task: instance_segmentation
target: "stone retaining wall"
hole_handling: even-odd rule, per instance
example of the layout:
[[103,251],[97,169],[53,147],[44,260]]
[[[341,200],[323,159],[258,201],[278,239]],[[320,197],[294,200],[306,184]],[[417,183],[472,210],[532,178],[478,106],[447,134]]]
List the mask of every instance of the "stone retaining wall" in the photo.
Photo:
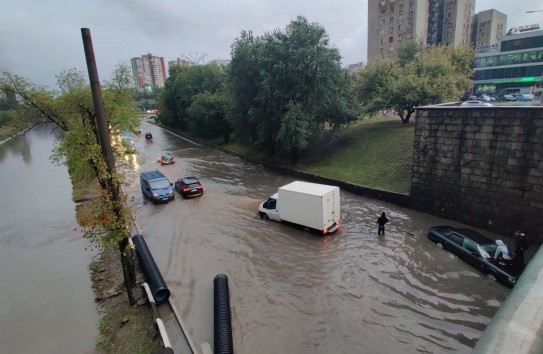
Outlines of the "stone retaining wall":
[[488,107],[433,106],[418,108],[416,114],[412,177],[410,195],[413,208],[505,235],[511,235],[515,229],[523,230],[532,241],[543,242],[543,109],[539,107]]

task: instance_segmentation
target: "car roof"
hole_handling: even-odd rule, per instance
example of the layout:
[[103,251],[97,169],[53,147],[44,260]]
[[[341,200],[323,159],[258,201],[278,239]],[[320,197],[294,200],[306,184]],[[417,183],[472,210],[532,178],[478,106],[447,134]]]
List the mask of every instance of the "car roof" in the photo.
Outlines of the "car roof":
[[431,228],[435,230],[446,235],[448,235],[454,232],[472,240],[478,244],[485,244],[492,243],[496,242],[492,239],[474,230],[465,228],[458,228],[445,225],[441,226],[435,226]]
[[199,181],[196,177],[188,176],[187,177],[183,177],[178,180],[181,181],[185,183],[190,183],[199,182]]

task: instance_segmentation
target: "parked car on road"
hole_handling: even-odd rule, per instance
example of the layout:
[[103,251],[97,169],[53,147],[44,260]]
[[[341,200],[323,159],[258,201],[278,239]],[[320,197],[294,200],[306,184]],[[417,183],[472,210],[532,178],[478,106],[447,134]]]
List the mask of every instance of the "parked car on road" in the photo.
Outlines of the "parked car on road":
[[170,153],[165,153],[163,154],[158,156],[158,161],[163,165],[173,164],[175,161],[175,157]]
[[488,277],[489,280],[498,281],[509,287],[513,287],[515,284],[521,271],[512,265],[504,265],[499,263],[494,260],[495,253],[498,246],[494,240],[473,230],[464,228],[456,228],[444,225],[430,227],[427,234],[428,239],[444,249],[449,251],[476,268]]
[[203,186],[196,177],[184,177],[179,179],[175,183],[175,188],[181,195],[184,198],[199,196],[203,195],[204,191],[204,187]]
[[515,98],[516,101],[532,101],[534,97],[532,94],[526,93],[520,93],[516,95]]
[[492,106],[494,105],[488,102],[485,102],[477,100],[469,100],[471,101],[466,101],[461,104],[461,106]]

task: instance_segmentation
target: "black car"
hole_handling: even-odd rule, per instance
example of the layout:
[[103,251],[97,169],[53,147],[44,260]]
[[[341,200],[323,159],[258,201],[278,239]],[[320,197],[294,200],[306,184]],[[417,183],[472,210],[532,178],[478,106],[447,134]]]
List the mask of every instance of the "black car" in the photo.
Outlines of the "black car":
[[175,157],[170,153],[166,153],[158,156],[158,160],[162,165],[173,164],[175,161]]
[[498,246],[495,241],[471,229],[460,228],[456,228],[449,226],[435,226],[429,228],[427,236],[429,240],[435,243],[439,246],[451,252],[457,256],[478,269],[491,280],[500,282],[512,288],[521,272],[512,265],[506,265],[498,263],[494,259],[494,255]]
[[184,177],[179,179],[175,183],[175,188],[181,195],[184,198],[199,196],[203,195],[204,191],[203,185],[199,181],[196,177]]

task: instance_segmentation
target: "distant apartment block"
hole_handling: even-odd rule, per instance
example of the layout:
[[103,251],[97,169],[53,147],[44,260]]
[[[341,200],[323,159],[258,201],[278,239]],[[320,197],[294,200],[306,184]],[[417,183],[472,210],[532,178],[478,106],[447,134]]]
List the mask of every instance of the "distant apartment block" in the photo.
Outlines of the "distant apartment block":
[[194,65],[194,63],[188,60],[177,58],[176,60],[170,61],[168,63],[168,68],[170,69],[174,66],[179,66],[183,67],[186,66],[190,66]]
[[131,63],[134,80],[137,88],[142,88],[146,85],[150,85],[158,87],[163,87],[166,79],[166,72],[164,62],[164,58],[155,56],[150,53],[139,57],[135,57],[131,59]]
[[392,57],[397,46],[407,40],[415,40],[423,45],[430,44],[461,45],[470,43],[475,4],[475,0],[368,0],[368,62],[381,58]]
[[215,59],[210,61],[209,64],[214,64],[218,65],[227,66],[230,62],[229,60],[223,59]]
[[487,10],[477,13],[474,18],[472,36],[472,42],[475,46],[476,52],[499,51],[499,44],[502,38],[506,34],[507,22],[507,15],[494,9]]

